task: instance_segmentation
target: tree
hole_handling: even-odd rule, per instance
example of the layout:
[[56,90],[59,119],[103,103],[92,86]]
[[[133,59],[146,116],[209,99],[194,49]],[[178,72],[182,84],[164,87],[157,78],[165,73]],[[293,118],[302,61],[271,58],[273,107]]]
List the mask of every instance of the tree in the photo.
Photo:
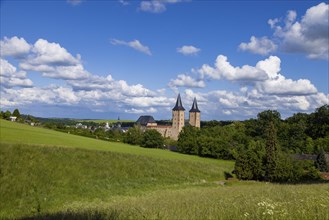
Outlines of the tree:
[[16,109],[14,110],[12,115],[18,118],[22,117],[21,116],[20,113],[18,109]]
[[164,144],[164,139],[160,133],[157,130],[151,129],[144,131],[143,137],[141,141],[141,145],[142,147],[151,148],[163,148]]
[[274,127],[274,123],[271,121],[268,125],[265,132],[266,140],[266,144],[265,149],[266,147],[265,161],[265,165],[266,169],[265,178],[269,180],[273,179],[272,178],[273,172],[275,168],[277,160],[278,153],[279,151],[279,147],[277,141],[276,128]]
[[11,113],[8,109],[4,114],[4,118],[3,116],[4,119],[9,119],[11,115]]
[[314,146],[313,139],[309,137],[307,137],[305,141],[305,153],[306,153],[310,154],[314,152]]
[[200,130],[200,129],[190,126],[185,126],[181,132],[180,132],[177,144],[177,150],[180,152],[188,154],[198,154],[199,150],[198,145],[198,138]]
[[314,141],[314,152],[318,153],[319,152],[320,152],[321,147],[325,152],[329,152],[329,134],[323,138],[319,138]]
[[94,136],[95,134],[96,138],[104,139],[106,137],[106,133],[104,129],[102,128],[98,128],[94,131]]
[[281,120],[281,116],[279,112],[275,110],[265,110],[267,111],[259,112],[257,116],[258,120],[270,122],[268,121],[276,122],[274,121],[279,121]]
[[325,154],[323,148],[321,148],[319,154],[317,156],[315,163],[316,168],[321,172],[329,172],[329,167],[325,157]]
[[325,105],[321,107],[317,109],[316,109],[315,113],[312,113],[309,118],[309,126],[307,130],[308,135],[314,139],[326,137],[324,136],[329,135],[329,105]]
[[262,161],[262,156],[252,149],[249,149],[245,151],[241,153],[240,153],[235,163],[235,168],[234,172],[239,179],[248,180],[262,180],[264,176],[264,173]]
[[142,139],[142,135],[143,135],[142,131],[139,126],[136,126],[129,128],[125,136],[124,141],[126,143],[134,145],[140,145]]
[[264,132],[267,128],[269,123],[271,122],[273,123],[275,128],[278,129],[281,124],[281,116],[279,112],[275,110],[268,110],[258,113],[257,118],[257,123],[255,124],[254,133],[256,133],[257,136],[261,136],[264,138],[266,138],[266,134]]

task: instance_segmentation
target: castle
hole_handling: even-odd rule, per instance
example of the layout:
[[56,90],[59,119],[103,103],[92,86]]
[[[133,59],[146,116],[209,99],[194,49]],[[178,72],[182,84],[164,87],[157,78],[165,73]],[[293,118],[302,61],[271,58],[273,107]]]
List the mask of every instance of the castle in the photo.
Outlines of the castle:
[[[146,129],[154,129],[161,133],[163,137],[168,137],[173,139],[177,141],[179,134],[185,125],[185,108],[183,107],[181,99],[180,94],[178,94],[176,104],[172,110],[172,125],[170,126],[166,126],[158,125],[152,116],[140,116],[138,120],[137,119],[137,124],[141,126]],[[198,108],[197,101],[195,97],[190,111],[189,112],[189,125],[192,126],[200,128],[200,111]]]

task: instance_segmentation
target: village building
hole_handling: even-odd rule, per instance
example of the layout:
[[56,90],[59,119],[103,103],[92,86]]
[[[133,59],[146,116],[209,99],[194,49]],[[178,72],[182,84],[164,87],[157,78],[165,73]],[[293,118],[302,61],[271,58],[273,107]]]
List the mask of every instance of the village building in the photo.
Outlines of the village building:
[[[172,125],[158,125],[152,116],[140,116],[136,123],[144,129],[154,129],[158,131],[164,137],[168,137],[177,140],[180,132],[186,124],[185,121],[185,108],[183,107],[181,98],[180,93],[177,98],[176,104],[172,110]],[[194,98],[192,106],[189,112],[189,120],[187,124],[190,126],[196,127],[200,128],[200,119],[201,113],[198,107],[196,98]]]
[[15,122],[17,119],[17,117],[15,116],[11,116],[9,117],[10,121]]

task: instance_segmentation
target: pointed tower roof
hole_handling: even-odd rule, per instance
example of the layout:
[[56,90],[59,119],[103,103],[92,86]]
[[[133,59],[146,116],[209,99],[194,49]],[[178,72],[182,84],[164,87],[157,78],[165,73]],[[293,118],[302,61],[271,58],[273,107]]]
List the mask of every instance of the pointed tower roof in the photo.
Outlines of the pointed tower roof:
[[200,112],[200,110],[198,108],[197,101],[195,97],[193,103],[191,110],[188,112]]
[[180,110],[184,111],[185,109],[182,105],[182,103],[181,98],[179,93],[178,95],[175,107],[171,110],[176,111]]

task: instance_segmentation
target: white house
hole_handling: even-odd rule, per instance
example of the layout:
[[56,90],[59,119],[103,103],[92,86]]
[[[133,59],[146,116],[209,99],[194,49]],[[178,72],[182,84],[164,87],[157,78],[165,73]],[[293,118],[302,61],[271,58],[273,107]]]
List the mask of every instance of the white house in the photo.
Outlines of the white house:
[[17,118],[18,117],[12,116],[10,116],[10,121],[15,122]]

